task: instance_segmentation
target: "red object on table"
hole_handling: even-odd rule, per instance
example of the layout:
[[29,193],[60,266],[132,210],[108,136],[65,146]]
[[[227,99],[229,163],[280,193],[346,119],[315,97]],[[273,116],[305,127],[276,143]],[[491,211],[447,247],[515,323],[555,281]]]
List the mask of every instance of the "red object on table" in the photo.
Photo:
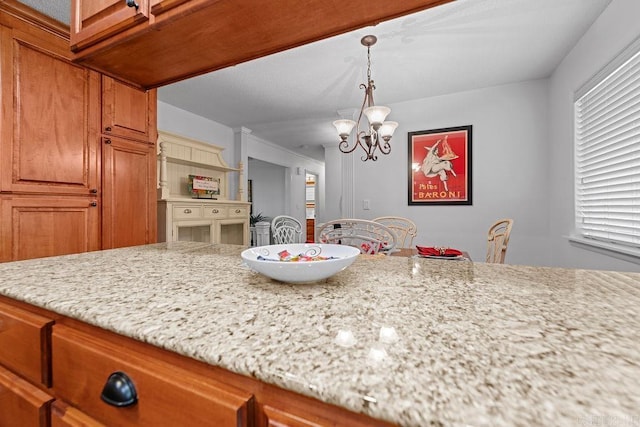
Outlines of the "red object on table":
[[455,249],[450,248],[438,247],[430,247],[416,246],[419,255],[428,256],[443,256],[452,257],[461,256],[464,254],[460,251]]

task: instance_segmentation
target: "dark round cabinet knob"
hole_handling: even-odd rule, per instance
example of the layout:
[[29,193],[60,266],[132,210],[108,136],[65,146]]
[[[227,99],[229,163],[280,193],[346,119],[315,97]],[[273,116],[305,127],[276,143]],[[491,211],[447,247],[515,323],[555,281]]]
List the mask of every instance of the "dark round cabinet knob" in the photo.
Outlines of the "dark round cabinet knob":
[[135,8],[137,11],[139,7],[138,2],[137,4],[135,0],[125,0],[127,6],[130,7],[135,7]]
[[103,401],[110,405],[117,407],[124,407],[136,404],[138,400],[136,391],[133,381],[123,372],[118,371],[113,373],[109,376],[100,396]]
[[110,127],[105,127],[105,131],[108,132],[109,132],[113,129]]

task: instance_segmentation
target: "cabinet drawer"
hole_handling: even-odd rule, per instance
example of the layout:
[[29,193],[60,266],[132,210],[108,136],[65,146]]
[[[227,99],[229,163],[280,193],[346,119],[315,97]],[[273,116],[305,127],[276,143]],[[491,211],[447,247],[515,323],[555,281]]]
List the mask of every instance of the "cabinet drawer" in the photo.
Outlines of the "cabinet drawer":
[[47,427],[48,423],[49,406],[53,398],[43,391],[37,388],[4,368],[0,367],[0,426]]
[[45,385],[50,385],[50,334],[53,320],[0,302],[0,363],[33,383],[41,383]]
[[[165,426],[190,425],[243,426],[248,424],[253,410],[253,398],[251,394],[225,384],[138,352],[62,325],[54,325],[52,336],[54,390],[59,397],[92,418],[107,425],[132,426],[136,425]],[[132,406],[116,407],[105,403],[100,396],[108,377],[114,372],[123,372],[132,381],[139,399]]]
[[228,216],[231,218],[235,218],[248,217],[248,207],[246,206],[229,206],[228,209]]
[[173,207],[173,215],[174,219],[199,219],[203,217],[202,210],[202,206],[198,205],[197,206],[189,205],[178,205]]
[[93,419],[75,408],[74,408],[59,400],[55,400],[51,406],[51,427],[106,427],[105,425]]
[[204,206],[204,214],[206,218],[212,218],[219,219],[226,218],[228,214],[228,208],[226,207],[214,206]]

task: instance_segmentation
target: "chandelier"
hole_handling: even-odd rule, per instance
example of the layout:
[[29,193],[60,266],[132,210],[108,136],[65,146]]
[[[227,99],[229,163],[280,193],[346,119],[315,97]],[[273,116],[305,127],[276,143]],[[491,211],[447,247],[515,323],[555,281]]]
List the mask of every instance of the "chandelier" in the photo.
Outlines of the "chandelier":
[[[389,154],[391,150],[389,142],[399,123],[392,121],[384,121],[392,109],[385,106],[378,106],[374,105],[373,92],[375,88],[374,82],[371,78],[371,71],[370,48],[376,43],[377,39],[374,35],[366,35],[361,40],[362,45],[367,46],[367,84],[360,84],[360,88],[365,90],[364,100],[357,121],[345,119],[337,120],[333,122],[341,139],[339,146],[340,151],[344,153],[351,153],[359,146],[366,152],[361,159],[363,161],[371,160],[376,161],[378,157],[376,153],[378,151],[383,154]],[[360,130],[360,124],[363,114],[366,116],[369,124],[365,130]],[[347,139],[356,126],[355,143],[350,147]]]

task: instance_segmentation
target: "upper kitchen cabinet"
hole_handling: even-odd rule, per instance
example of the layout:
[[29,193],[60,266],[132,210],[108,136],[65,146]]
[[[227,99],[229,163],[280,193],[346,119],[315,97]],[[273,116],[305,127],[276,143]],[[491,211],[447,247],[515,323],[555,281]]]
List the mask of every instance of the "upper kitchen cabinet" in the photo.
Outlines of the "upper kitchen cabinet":
[[108,135],[115,135],[147,142],[155,144],[156,136],[156,110],[157,94],[155,89],[146,91],[135,88],[106,76],[102,77],[102,133]]
[[147,0],[72,0],[71,18],[72,22],[70,36],[71,49],[76,50],[85,48],[134,26],[139,23],[148,20],[148,5]]
[[92,196],[99,190],[99,144],[96,137],[99,124],[100,77],[98,73],[72,63],[63,56],[67,51],[66,43],[57,43],[55,37],[41,38],[36,31],[28,29],[0,27],[0,44],[2,51],[0,66],[2,101],[0,152],[0,192],[47,193]]
[[439,5],[452,0],[405,0],[396,2],[385,0],[356,0],[341,2],[321,0],[273,0],[259,2],[248,0],[72,0],[71,47],[76,62],[143,88],[153,88],[254,59]]

